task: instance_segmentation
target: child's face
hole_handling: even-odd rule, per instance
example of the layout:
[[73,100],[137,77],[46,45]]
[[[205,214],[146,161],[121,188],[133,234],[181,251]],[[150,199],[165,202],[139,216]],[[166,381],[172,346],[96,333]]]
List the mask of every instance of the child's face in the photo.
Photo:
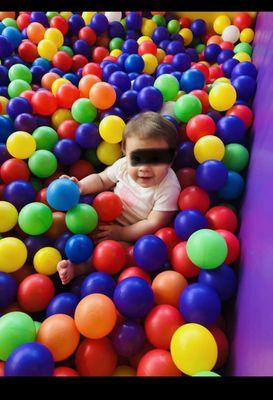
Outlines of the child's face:
[[130,177],[137,183],[141,186],[146,188],[154,186],[159,184],[164,179],[168,172],[171,164],[157,164],[159,165],[148,164],[133,166],[131,164],[131,158],[130,156],[133,151],[143,149],[169,149],[168,143],[163,139],[142,139],[130,137],[126,141],[126,148],[123,150],[127,159],[127,169]]

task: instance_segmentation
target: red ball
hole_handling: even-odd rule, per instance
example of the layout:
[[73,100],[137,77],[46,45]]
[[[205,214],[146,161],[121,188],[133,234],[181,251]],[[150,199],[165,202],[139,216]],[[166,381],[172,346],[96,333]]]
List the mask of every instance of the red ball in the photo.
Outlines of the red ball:
[[170,352],[165,350],[157,349],[153,349],[155,350],[148,351],[141,359],[138,365],[137,372],[137,376],[144,376],[148,377],[155,376],[182,376],[182,372],[177,368],[172,359]]
[[0,184],[0,200],[3,200],[3,196],[5,189],[6,185],[4,184]]
[[176,171],[176,174],[182,189],[183,189],[189,186],[196,185],[195,174],[195,169],[187,167],[183,168],[179,169],[181,170]]
[[117,194],[114,193],[109,191],[105,191],[98,194],[95,198],[92,205],[95,209],[97,212],[100,221],[107,222],[113,221],[121,215],[123,207],[122,202],[120,198]]
[[156,44],[152,41],[150,40],[146,40],[148,41],[144,41],[139,45],[138,50],[138,54],[141,56],[145,54],[152,54],[156,56],[157,52],[157,48]]
[[174,56],[170,54],[166,55],[163,59],[163,62],[166,63],[171,63],[173,59]]
[[56,110],[58,105],[57,100],[54,95],[50,92],[46,90],[42,90],[40,91],[35,93],[32,98],[31,100],[31,104],[33,108],[34,113],[39,114],[45,116],[52,115]]
[[202,112],[203,114],[207,112],[208,111],[210,106],[209,101],[209,97],[206,91],[205,90],[201,90],[198,89],[191,91],[189,94],[196,96],[200,101],[202,106]]
[[155,234],[156,236],[163,240],[163,241],[166,245],[168,249],[169,257],[171,256],[171,253],[173,249],[181,240],[177,235],[175,231],[172,227],[167,227],[159,229]]
[[179,22],[182,28],[189,28],[191,24],[192,20],[187,17],[181,17],[179,20]]
[[220,46],[222,50],[227,50],[225,49],[233,50],[234,48],[234,46],[232,42],[226,41],[222,41],[224,42],[220,43]]
[[145,320],[145,329],[146,335],[151,344],[156,348],[160,349],[169,350],[172,337],[175,331],[181,326],[185,323],[181,314],[174,306],[165,304],[163,305],[159,305],[155,307],[150,311]]
[[233,115],[238,117],[242,119],[247,129],[252,125],[253,121],[253,113],[251,109],[247,106],[243,105],[236,105],[232,107],[226,112],[226,115]]
[[44,310],[48,305],[51,300],[55,294],[55,290],[54,285],[52,281],[48,276],[41,274],[36,273],[29,276],[22,281],[19,286],[17,295],[19,304],[21,308],[27,312],[36,312]]
[[76,177],[79,181],[80,180],[93,173],[94,173],[94,169],[92,165],[86,160],[79,160],[69,168],[69,175],[72,176]]
[[241,12],[237,14],[236,14],[233,19],[233,24],[238,27],[240,31],[251,26],[252,22],[252,19],[250,15],[246,12]]
[[59,51],[53,56],[52,61],[53,66],[60,69],[65,72],[67,72],[71,69],[73,61],[72,57],[67,53],[64,51]]
[[113,62],[116,63],[117,61],[117,57],[111,56],[110,55],[106,57],[105,56],[104,61],[108,60]]
[[228,252],[225,262],[226,264],[230,264],[237,260],[239,256],[240,252],[240,244],[239,240],[232,232],[222,229],[217,229],[216,232],[218,232],[225,240],[227,244]]
[[62,108],[71,109],[73,103],[81,97],[80,90],[75,86],[67,83],[60,86],[57,91],[56,95],[57,103],[58,101],[58,106]]
[[211,83],[215,81],[217,79],[224,76],[224,74],[220,66],[218,65],[216,66],[214,65],[209,68],[209,82]]
[[186,132],[188,137],[191,141],[196,142],[202,137],[208,135],[214,135],[216,128],[216,126],[214,120],[209,116],[204,114],[200,114],[191,118],[188,122],[186,126]]
[[18,27],[21,31],[26,28],[30,23],[30,15],[24,12],[17,17],[16,22]]
[[199,70],[204,74],[205,77],[206,82],[207,81],[209,77],[209,68],[204,64],[199,62],[193,65],[195,66],[191,67]]
[[59,170],[55,172],[55,173],[45,180],[44,185],[45,183],[45,187],[48,187],[50,183],[54,180],[58,179],[60,176],[64,174],[63,171],[59,171]]
[[100,272],[105,272],[109,274],[114,274],[118,272],[125,266],[126,258],[126,253],[124,248],[119,242],[112,240],[105,240],[97,244],[93,253],[93,264],[96,270]]
[[92,52],[92,58],[95,63],[98,63],[102,62],[105,57],[109,56],[109,50],[107,48],[100,46],[98,46],[94,48]]
[[35,201],[38,202],[40,202],[46,204],[48,207],[49,205],[46,199],[46,192],[47,188],[42,188],[44,189],[39,190],[37,194],[36,195]]
[[134,246],[132,246],[134,245],[130,246],[125,250],[126,254],[126,264],[125,264],[127,267],[132,265],[136,265],[137,264],[135,260],[133,252],[134,252]]
[[3,182],[7,184],[9,183],[17,180],[21,180],[28,181],[30,177],[30,173],[29,169],[27,165],[23,160],[19,159],[12,158],[4,162],[1,167],[1,178]]
[[196,265],[192,263],[187,254],[186,250],[186,246],[187,242],[186,241],[182,242],[181,242],[175,246],[172,252],[171,260],[171,264],[174,270],[182,274],[184,277],[189,278],[195,277],[199,274],[200,270]]
[[65,377],[80,376],[78,372],[75,370],[69,367],[61,366],[63,367],[59,367],[55,368],[53,375],[53,376],[60,377]]
[[61,16],[54,16],[50,21],[50,26],[51,28],[55,28],[61,31],[61,32],[64,36],[68,32],[69,26],[68,22]]
[[227,230],[233,233],[237,229],[238,223],[237,217],[235,213],[229,208],[224,206],[215,206],[210,209],[205,215],[207,219],[209,224],[209,228],[214,230],[218,229],[222,229]]
[[107,337],[99,339],[84,339],[79,346],[76,352],[75,358],[75,362],[76,368],[78,372],[81,376],[112,376],[116,367],[117,363],[117,355],[111,342]]
[[20,95],[20,97],[26,98],[31,104],[31,100],[33,96],[35,93],[35,91],[33,90],[27,90],[23,92]]
[[227,361],[229,353],[229,343],[227,337],[223,331],[222,331],[218,326],[214,325],[208,328],[214,337],[215,341],[216,341],[218,350],[218,354],[216,363],[214,367],[215,370],[222,368]]
[[178,201],[178,203],[180,210],[192,209],[196,209],[204,213],[209,209],[210,203],[210,198],[207,192],[203,189],[197,186],[189,186],[181,191]]
[[35,59],[39,57],[37,48],[35,44],[30,41],[26,39],[27,40],[22,41],[18,48],[18,52],[19,56],[23,59],[21,60],[32,63]]
[[71,68],[73,72],[77,72],[78,70],[78,69],[82,68],[88,63],[88,59],[84,56],[80,54],[77,54],[72,57],[72,66]]
[[88,26],[84,26],[86,27],[81,28],[79,32],[79,39],[86,41],[90,46],[94,45],[97,39],[97,35],[95,31],[90,27]]
[[97,63],[93,62],[94,63],[89,63],[87,64],[83,67],[82,76],[84,76],[88,74],[96,75],[97,76],[101,79],[102,79],[102,68]]
[[76,130],[79,125],[75,120],[64,120],[59,126],[57,130],[58,135],[60,139],[70,139],[75,140],[75,134]]
[[118,283],[125,279],[129,277],[139,277],[145,279],[151,286],[151,279],[148,273],[146,272],[142,269],[138,267],[128,267],[130,268],[126,268],[119,276],[118,279]]

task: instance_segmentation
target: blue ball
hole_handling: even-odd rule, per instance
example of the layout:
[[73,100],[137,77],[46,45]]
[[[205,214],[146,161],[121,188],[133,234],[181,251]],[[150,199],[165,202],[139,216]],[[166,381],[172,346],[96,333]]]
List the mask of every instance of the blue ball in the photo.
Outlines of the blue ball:
[[11,158],[11,156],[7,149],[5,144],[1,143],[0,144],[0,166],[6,161]]
[[208,112],[207,111],[207,115],[211,117],[214,121],[217,125],[217,123],[222,117],[221,113],[217,111],[213,110],[212,110]]
[[17,284],[14,278],[14,277],[9,274],[4,272],[0,272],[0,309],[5,308],[10,305],[14,300],[15,302],[17,291]]
[[4,86],[8,86],[8,85],[10,81],[9,82],[8,72],[8,68],[2,65],[0,65],[0,85]]
[[111,107],[111,108],[101,113],[101,119],[105,118],[105,117],[110,115],[114,115],[118,116],[124,120],[126,119],[126,116],[122,109],[118,107]]
[[194,68],[188,70],[183,73],[180,82],[180,88],[187,93],[188,93],[193,90],[199,89],[203,89],[205,82],[205,78],[204,74],[199,70]]
[[22,41],[22,35],[18,28],[7,26],[9,27],[4,28],[2,32],[2,35],[7,38],[12,45],[13,49],[15,49],[19,46]]
[[166,40],[169,42],[170,34],[167,29],[167,28],[162,26],[158,26],[153,32],[152,37],[153,42],[158,45],[163,41]]
[[72,293],[66,292],[58,294],[49,302],[49,303],[46,310],[46,317],[48,317],[55,314],[64,314],[68,315],[73,318],[74,318],[74,313],[77,306],[79,302],[79,297]]
[[112,74],[117,71],[121,71],[121,67],[118,64],[110,62],[108,64],[103,67],[103,79],[104,81],[108,81],[111,75]]
[[178,71],[174,71],[176,72],[172,72],[171,75],[175,76],[179,83],[180,81],[182,76],[182,72]]
[[230,59],[234,56],[234,52],[232,50],[228,49],[223,49],[225,50],[222,50],[219,54],[217,58],[217,62],[218,64],[222,64],[226,61]]
[[15,119],[19,114],[26,113],[31,114],[32,112],[32,107],[29,101],[26,99],[22,97],[15,97],[11,99],[8,101],[6,109],[8,116],[9,114],[10,118]]
[[13,55],[12,56],[5,58],[4,62],[4,66],[8,68],[8,69],[15,64],[22,64],[27,65],[19,56]]
[[126,30],[126,34],[125,38],[126,40],[131,39],[135,41],[137,41],[137,40],[139,37],[139,33],[137,31],[133,30]]
[[149,86],[144,88],[138,93],[137,102],[139,107],[142,112],[147,111],[152,111],[156,112],[160,110],[163,104],[163,98],[162,94],[158,89],[154,87]]
[[175,218],[174,224],[174,228],[176,233],[180,238],[180,239],[184,241],[188,239],[192,234],[198,230],[208,228],[208,221],[204,215],[198,210],[194,209],[185,209],[187,210],[180,211]]
[[26,205],[35,201],[36,193],[34,188],[32,184],[23,180],[16,180],[6,185],[6,186],[4,190],[3,196],[5,200],[11,203],[15,206],[17,210],[19,210]]
[[35,84],[40,84],[43,76],[46,73],[42,66],[32,66],[30,69],[30,70],[32,74],[32,83]]
[[37,22],[41,24],[45,27],[49,27],[49,22],[45,12],[37,11],[32,11],[30,17],[30,22]]
[[52,243],[51,239],[45,236],[39,236],[41,235],[37,236],[29,236],[24,239],[24,243],[27,248],[28,252],[28,257],[27,261],[32,264],[33,264],[33,258],[35,255],[41,248],[46,247],[51,247]]
[[66,232],[64,233],[56,239],[54,243],[54,247],[60,252],[63,258],[67,257],[66,256],[65,251],[65,247],[67,240],[73,236],[73,234],[69,232]]
[[80,196],[80,191],[78,185],[74,182],[68,179],[57,179],[50,183],[47,189],[46,194],[46,198],[49,205],[53,208],[59,211],[66,211],[72,208],[78,204]]
[[12,55],[13,49],[11,42],[10,43],[9,39],[2,35],[0,35],[0,58],[3,58],[8,57]]
[[193,283],[184,289],[180,296],[179,301],[179,309],[182,315],[186,322],[191,323],[196,323],[202,325],[207,326],[211,325],[215,323],[219,317],[221,312],[221,302],[219,297],[216,291],[211,287],[202,283]]
[[234,293],[236,288],[236,277],[234,272],[231,267],[223,263],[220,267],[210,270],[201,270],[198,277],[198,282],[209,286],[216,290],[221,300],[224,301],[230,299]]
[[108,34],[110,38],[121,37],[119,38],[124,38],[125,36],[125,31],[123,25],[118,21],[114,21],[110,23],[108,27]]
[[190,28],[191,32],[192,31],[195,36],[201,36],[205,35],[206,31],[206,22],[202,19],[196,19],[191,23]]
[[78,40],[77,39],[73,45],[73,49],[75,53],[76,54],[80,54],[86,57],[86,58],[90,58],[91,47],[85,40],[79,39]]
[[119,100],[119,105],[126,114],[130,116],[131,115],[136,113],[139,111],[139,107],[137,101],[138,96],[138,92],[134,90],[130,90],[125,92],[121,95],[121,96]]
[[110,275],[104,272],[93,272],[87,276],[84,280],[81,286],[80,296],[83,298],[91,294],[98,293],[103,294],[107,296],[112,299],[114,294],[114,291],[116,287],[116,283],[113,277]]
[[135,80],[139,75],[137,72],[132,72],[128,74],[129,78],[130,78],[131,82]]
[[73,164],[80,159],[81,155],[81,147],[74,141],[70,139],[63,139],[56,143],[54,147],[54,153],[60,163],[64,165],[71,165]]
[[72,36],[77,36],[81,28],[82,28],[85,26],[85,22],[83,18],[80,15],[76,14],[72,14],[68,19],[69,30],[68,33]]
[[52,65],[50,61],[45,58],[41,57],[39,57],[35,59],[32,64],[34,66],[41,66],[46,72],[50,72],[49,71],[52,67]]
[[96,124],[89,122],[91,123],[86,123],[80,124],[77,128],[75,132],[75,141],[84,149],[96,148],[100,142],[101,138],[99,134],[98,127]]
[[156,77],[157,77],[163,74],[170,74],[174,72],[175,72],[175,70],[173,66],[171,64],[167,63],[162,63],[160,64],[159,64],[156,70]]
[[163,39],[165,40],[163,40],[159,43],[158,47],[162,49],[166,52],[168,46],[171,41],[169,40]]
[[143,58],[137,54],[130,54],[126,59],[124,64],[126,72],[130,73],[131,72],[135,72],[139,73],[142,72],[145,64]]
[[178,170],[182,168],[189,167],[196,167],[198,164],[196,158],[195,160],[194,151],[194,143],[190,141],[186,141],[184,142],[179,144],[177,148],[177,152],[173,165],[174,170]]
[[55,68],[51,68],[49,72],[53,72],[61,76],[61,78],[64,74],[64,70],[63,72],[61,69],[54,67]]
[[133,87],[132,88],[138,92],[139,92],[145,87],[149,86],[153,86],[154,82],[154,80],[153,76],[146,74],[142,74],[138,76],[133,83]]
[[225,200],[234,200],[240,197],[244,189],[245,183],[244,184],[244,179],[242,177],[239,173],[233,171],[229,171],[227,180],[225,184],[218,192],[219,195]]
[[166,50],[167,54],[171,54],[174,55],[180,53],[184,51],[184,45],[182,41],[178,40],[173,40],[175,41],[170,42],[167,47]]
[[124,52],[118,56],[116,64],[120,66],[122,70],[125,70],[124,64],[127,57],[128,57],[129,53],[124,53]]
[[18,131],[24,131],[30,133],[32,133],[37,127],[36,117],[33,115],[26,113],[22,113],[17,116],[14,121],[14,126],[17,132]]
[[63,75],[63,78],[68,79],[73,85],[78,86],[79,81],[79,77],[76,74],[72,73],[67,73]]
[[163,240],[156,236],[151,234],[149,235],[145,235],[136,241],[133,252],[136,262],[138,266],[146,271],[154,271],[159,269],[167,262],[168,258],[168,250],[166,245]]
[[178,128],[179,130],[179,124],[177,120],[173,117],[170,115],[162,115],[163,117],[173,123],[177,130]]
[[14,350],[12,352],[8,358],[5,363],[4,370],[4,375],[16,377],[21,376],[28,376],[32,377],[37,376],[52,376],[54,371],[55,366],[53,357],[51,351],[47,347],[42,344],[37,342],[27,343],[19,346]]
[[191,59],[189,55],[185,53],[179,53],[173,56],[172,63],[171,63],[174,68],[178,71],[183,72],[189,69],[191,65]]
[[67,258],[72,262],[78,264],[84,262],[86,262],[91,256],[94,248],[92,240],[86,235],[82,234],[77,234],[72,236],[72,237],[68,239],[65,245],[65,253]]
[[138,52],[138,44],[136,40],[131,38],[129,39],[125,40],[123,44],[122,45],[122,51],[129,54],[133,54]]
[[238,63],[239,65],[239,60],[232,58],[231,58],[227,60],[222,64],[222,70],[224,74],[225,77],[230,78],[231,78],[232,72],[234,68]]
[[97,13],[93,15],[93,16],[90,23],[90,27],[95,30],[97,34],[100,34],[106,31],[108,31],[107,30],[109,23],[107,18],[104,14],[100,13]]
[[230,115],[229,116],[225,116],[220,119],[217,123],[217,135],[224,143],[225,144],[233,143],[237,143],[242,140],[245,134],[246,130],[245,124],[244,123],[242,119],[236,116]]
[[7,139],[14,131],[14,125],[12,120],[8,116],[4,116],[0,115],[0,143],[6,143]]
[[204,56],[206,60],[207,61],[212,62],[216,62],[218,56],[222,50],[220,46],[219,45],[215,43],[212,43],[205,47],[204,52]]
[[108,81],[111,85],[115,85],[116,86],[123,92],[131,89],[131,83],[130,79],[126,73],[122,71],[117,71],[113,73],[112,73]]
[[139,323],[132,321],[127,320],[119,323],[113,331],[111,335],[111,340],[116,351],[118,355],[129,358],[133,356],[141,351],[145,342],[146,337],[145,332],[143,326]]
[[246,62],[241,62],[236,65],[233,69],[231,74],[231,78],[234,79],[239,76],[244,75],[250,76],[251,77],[256,80],[258,72],[257,69],[253,63],[248,61],[244,61]]
[[198,62],[199,60],[199,56],[196,50],[192,48],[187,48],[185,51],[185,53],[189,55],[192,62]]
[[248,101],[252,99],[254,97],[257,85],[257,81],[250,76],[246,75],[241,75],[232,80],[232,84],[236,91],[238,99]]
[[196,170],[196,176],[195,174],[197,184],[202,188],[209,191],[216,191],[224,187],[228,179],[228,170],[226,166],[220,161],[216,160],[207,160],[199,165]]
[[126,26],[128,30],[140,30],[142,25],[142,16],[137,13],[138,12],[129,12],[125,19]]
[[113,299],[115,305],[120,313],[127,318],[131,319],[144,318],[154,306],[154,296],[153,291],[150,285],[144,279],[137,277],[130,277],[125,279],[118,283],[115,289]]

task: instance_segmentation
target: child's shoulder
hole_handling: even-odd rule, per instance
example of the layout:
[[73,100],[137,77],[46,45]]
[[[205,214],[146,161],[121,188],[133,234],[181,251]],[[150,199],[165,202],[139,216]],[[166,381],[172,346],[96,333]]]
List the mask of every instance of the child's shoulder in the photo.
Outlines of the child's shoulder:
[[166,176],[161,183],[160,186],[164,187],[175,186],[173,185],[181,187],[180,186],[180,184],[176,174],[172,168],[169,168],[169,170]]

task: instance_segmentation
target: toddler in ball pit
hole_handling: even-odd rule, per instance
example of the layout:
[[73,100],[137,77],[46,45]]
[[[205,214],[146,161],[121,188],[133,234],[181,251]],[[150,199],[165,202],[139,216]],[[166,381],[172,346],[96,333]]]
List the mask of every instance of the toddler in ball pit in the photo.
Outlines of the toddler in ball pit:
[[[114,240],[119,242],[126,248],[130,246],[143,235],[153,234],[158,230],[170,224],[178,208],[177,203],[181,188],[175,173],[171,167],[179,140],[177,131],[173,124],[156,112],[145,112],[131,119],[126,126],[123,136],[122,145],[123,157],[118,160],[102,172],[92,174],[79,181],[74,177],[64,175],[59,178],[67,178],[77,183],[82,195],[95,194],[113,189],[114,193],[120,197],[123,207],[122,214],[112,223],[101,223],[91,235],[95,245],[104,240]],[[63,260],[58,263],[57,269],[61,280],[64,285],[68,283],[76,276],[91,272],[92,256],[89,261],[79,264],[74,264],[69,260]]]

